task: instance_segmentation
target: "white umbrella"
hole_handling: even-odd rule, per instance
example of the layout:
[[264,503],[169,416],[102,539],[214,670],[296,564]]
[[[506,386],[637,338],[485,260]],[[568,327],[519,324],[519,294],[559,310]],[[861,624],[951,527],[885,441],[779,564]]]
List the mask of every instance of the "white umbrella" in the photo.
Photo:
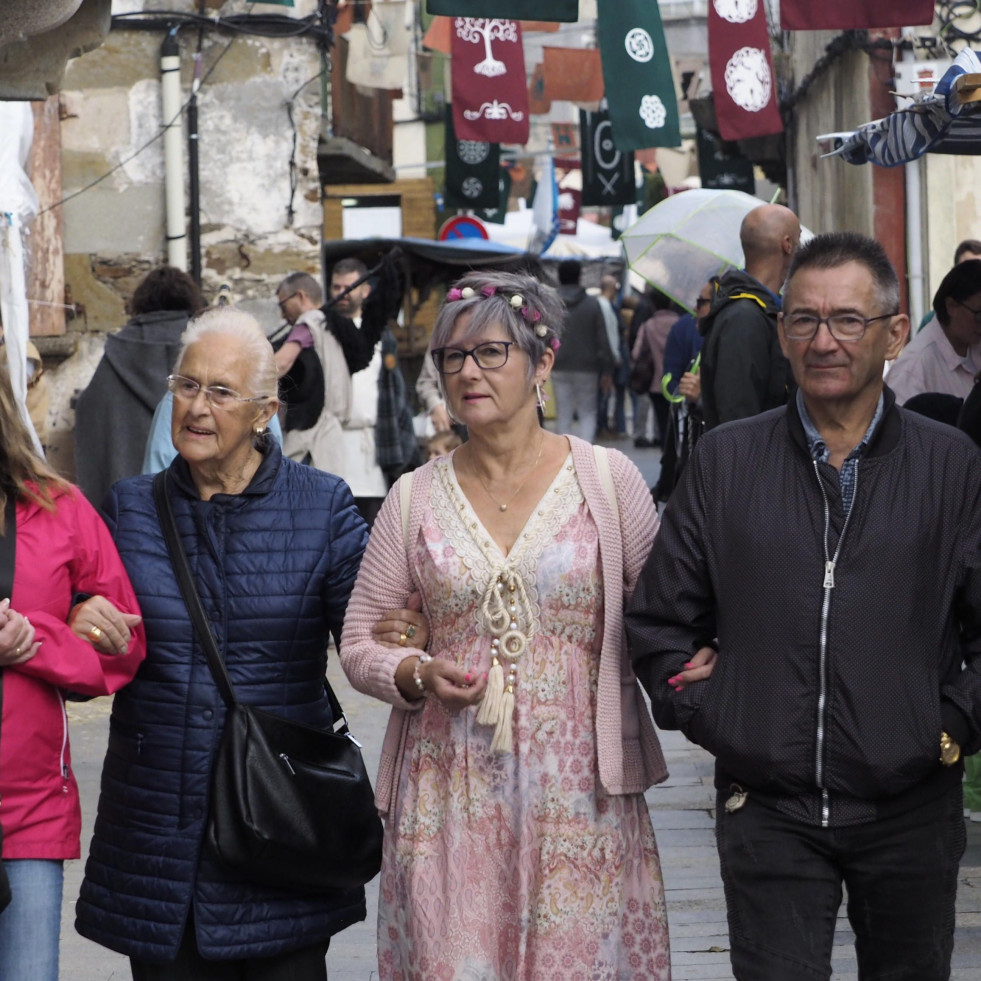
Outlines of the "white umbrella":
[[709,278],[731,268],[741,268],[745,262],[739,236],[740,224],[748,212],[766,202],[746,193],[732,190],[693,189],[672,195],[649,210],[621,235],[629,268],[693,313],[698,292]]

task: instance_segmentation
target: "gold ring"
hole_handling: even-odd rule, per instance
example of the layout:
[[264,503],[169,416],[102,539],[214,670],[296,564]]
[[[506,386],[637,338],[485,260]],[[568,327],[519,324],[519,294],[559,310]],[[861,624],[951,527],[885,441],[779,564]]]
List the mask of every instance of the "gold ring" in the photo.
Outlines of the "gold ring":
[[407,628],[405,634],[410,639],[414,637],[416,633],[416,625],[410,624]]
[[399,640],[399,646],[406,646],[407,642],[408,636],[406,632],[401,632]]
[[18,656],[22,653],[22,648],[19,646],[15,648],[15,655]]
[[88,632],[87,636],[93,643],[97,643],[104,634],[98,626],[93,625]]

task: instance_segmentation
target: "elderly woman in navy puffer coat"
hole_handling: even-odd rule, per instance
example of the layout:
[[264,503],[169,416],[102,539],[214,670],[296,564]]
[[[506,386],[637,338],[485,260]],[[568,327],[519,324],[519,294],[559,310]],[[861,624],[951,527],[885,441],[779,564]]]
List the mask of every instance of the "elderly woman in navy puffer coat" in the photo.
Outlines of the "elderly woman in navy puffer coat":
[[[224,721],[224,704],[194,634],[172,567],[152,496],[152,476],[119,481],[106,499],[105,515],[139,598],[147,633],[147,659],[133,682],[115,700],[96,825],[77,911],[77,929],[86,937],[129,956],[135,981],[218,979],[321,981],[326,978],[325,956],[331,935],[366,916],[363,888],[304,897],[245,882],[216,863],[203,844],[209,808],[210,772]],[[333,722],[323,684],[329,634],[337,640],[368,532],[342,479],[284,459],[265,431],[278,405],[274,353],[256,321],[242,312],[226,307],[206,311],[190,323],[169,388],[174,394],[172,437],[179,454],[168,470],[168,487],[177,523],[199,593],[241,701],[320,728]]]

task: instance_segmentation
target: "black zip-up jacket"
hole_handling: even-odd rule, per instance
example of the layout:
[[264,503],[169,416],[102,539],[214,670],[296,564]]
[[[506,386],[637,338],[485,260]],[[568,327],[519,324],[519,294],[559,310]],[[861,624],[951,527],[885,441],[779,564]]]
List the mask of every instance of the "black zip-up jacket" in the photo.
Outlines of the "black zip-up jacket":
[[701,368],[703,408],[706,428],[710,429],[722,423],[752,416],[785,404],[794,386],[790,367],[780,348],[777,327],[778,304],[773,295],[756,279],[744,271],[732,270],[723,276],[709,312],[700,325],[703,336]]
[[[981,747],[981,452],[959,431],[898,408],[888,388],[883,416],[859,465],[852,512],[846,526],[837,469],[811,459],[796,403],[713,430],[700,440],[670,502],[626,618],[635,671],[651,697],[655,719],[661,728],[678,729],[716,756],[719,789],[736,782],[787,814],[807,823],[845,826],[870,820],[942,792],[960,781],[961,766],[946,768],[939,763],[939,737],[944,729],[969,753]],[[699,647],[715,638],[720,652],[711,678],[675,693],[667,683]],[[826,563],[838,553],[831,577]]]

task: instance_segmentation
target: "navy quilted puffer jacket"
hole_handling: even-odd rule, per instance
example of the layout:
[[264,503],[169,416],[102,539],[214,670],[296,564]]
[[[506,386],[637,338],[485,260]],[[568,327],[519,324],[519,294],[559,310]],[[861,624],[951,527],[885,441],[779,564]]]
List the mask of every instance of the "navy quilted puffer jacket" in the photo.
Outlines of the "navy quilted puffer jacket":
[[[230,959],[272,956],[318,943],[366,915],[363,889],[304,898],[241,881],[215,863],[202,847],[209,806],[210,771],[223,726],[224,706],[193,630],[174,575],[152,498],[152,476],[118,482],[107,497],[106,517],[139,599],[147,634],[148,655],[134,681],[115,697],[94,835],[77,909],[76,927],[82,935],[126,955],[153,961],[174,960],[192,902],[198,947],[205,959]],[[368,535],[347,485],[337,477],[288,461],[272,446],[245,492],[202,501],[180,456],[170,467],[170,488],[176,520],[201,599],[241,700],[307,724],[326,725],[332,722],[323,684],[329,632],[339,641],[345,611]]]

